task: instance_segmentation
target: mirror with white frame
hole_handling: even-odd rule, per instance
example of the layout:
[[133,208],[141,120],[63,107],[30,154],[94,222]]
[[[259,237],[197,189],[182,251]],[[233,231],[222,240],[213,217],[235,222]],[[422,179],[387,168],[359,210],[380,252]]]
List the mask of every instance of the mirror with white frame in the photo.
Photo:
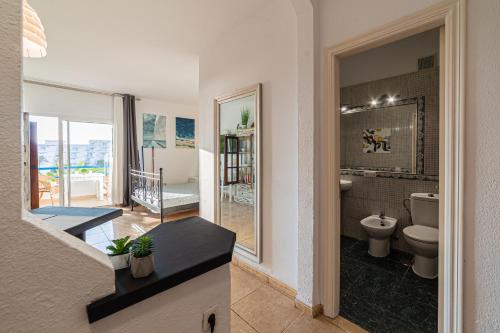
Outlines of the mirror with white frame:
[[260,140],[261,84],[256,85],[215,99],[215,160],[216,186],[215,201],[216,223],[236,233],[236,251],[241,254],[257,262],[261,262],[261,251],[260,176]]

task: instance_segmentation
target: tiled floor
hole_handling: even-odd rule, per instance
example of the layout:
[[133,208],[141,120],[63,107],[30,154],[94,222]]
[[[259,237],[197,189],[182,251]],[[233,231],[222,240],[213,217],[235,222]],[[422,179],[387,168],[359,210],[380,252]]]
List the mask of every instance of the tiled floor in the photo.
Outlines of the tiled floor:
[[[231,300],[232,306],[231,317],[231,333],[276,333],[280,332],[291,333],[345,333],[346,331],[328,321],[324,318],[313,319],[302,311],[296,308],[292,299],[269,286],[254,276],[233,265],[231,266]],[[360,330],[350,332],[362,332]]]
[[[253,275],[231,264],[231,333],[276,333],[280,332],[293,333],[361,333],[366,332],[341,317],[331,321],[323,317],[314,319],[295,307],[294,300],[274,289]],[[110,244],[110,240],[129,235],[134,238],[159,224],[159,217],[139,207],[132,212],[125,207],[123,216],[86,232],[86,242],[103,251]],[[197,211],[193,211],[168,216],[167,222],[185,217],[197,215]]]
[[[108,222],[89,230],[85,234],[85,239],[87,243],[102,251],[105,251],[106,247],[111,245],[111,240],[128,236],[134,239],[155,227],[161,222],[158,214],[152,214],[143,207],[135,207],[133,212],[127,207],[123,208],[123,216]],[[198,216],[198,211],[189,211],[165,216],[165,221],[171,221],[191,216]]]
[[438,302],[438,279],[430,280],[421,278],[414,274],[410,266],[411,256],[400,253],[392,252],[387,258],[373,258],[367,252],[368,246],[366,242],[346,237],[341,237],[341,291],[340,314],[349,320],[372,332],[413,332],[437,332]]
[[238,243],[254,251],[255,245],[254,210],[256,208],[252,205],[244,204],[233,201],[229,202],[228,198],[223,198],[221,206],[221,225],[230,230],[236,233]]

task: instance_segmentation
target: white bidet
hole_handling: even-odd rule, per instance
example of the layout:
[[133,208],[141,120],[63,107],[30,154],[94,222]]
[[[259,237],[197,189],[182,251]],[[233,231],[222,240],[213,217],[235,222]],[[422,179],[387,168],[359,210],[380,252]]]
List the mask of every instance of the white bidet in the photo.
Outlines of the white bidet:
[[361,224],[364,229],[368,234],[369,240],[369,248],[368,253],[375,257],[383,257],[387,256],[390,252],[390,237],[396,229],[397,224],[397,220],[390,217],[386,217],[382,212],[379,216],[373,215],[361,220]]

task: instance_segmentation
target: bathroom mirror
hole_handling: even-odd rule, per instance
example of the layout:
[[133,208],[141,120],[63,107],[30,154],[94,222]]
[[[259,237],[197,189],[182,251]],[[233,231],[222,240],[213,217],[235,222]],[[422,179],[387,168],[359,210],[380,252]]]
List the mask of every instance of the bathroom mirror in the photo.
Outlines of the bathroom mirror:
[[215,136],[214,140],[215,150],[215,182],[215,204],[216,220],[218,224],[237,233],[236,251],[257,262],[261,263],[261,243],[260,182],[261,178],[260,173],[260,141],[261,84],[259,84],[216,99],[214,104],[215,110]]
[[370,105],[354,107],[341,106],[341,131],[341,170],[366,170],[418,174],[423,174],[424,114],[424,97],[382,103],[375,101]]

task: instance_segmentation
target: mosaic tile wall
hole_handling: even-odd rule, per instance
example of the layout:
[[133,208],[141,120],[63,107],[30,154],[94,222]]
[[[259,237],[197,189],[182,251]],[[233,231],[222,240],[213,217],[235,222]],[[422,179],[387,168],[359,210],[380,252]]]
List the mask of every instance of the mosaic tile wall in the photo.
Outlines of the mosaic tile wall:
[[[360,220],[370,215],[379,214],[382,209],[387,216],[398,218],[398,227],[391,242],[391,246],[402,251],[411,252],[404,239],[402,231],[405,227],[411,224],[410,215],[403,206],[403,200],[416,192],[427,192],[438,193],[438,182],[434,181],[375,177],[371,178],[367,177],[350,175],[342,175],[341,178],[350,180],[354,183],[351,189],[342,193],[341,208],[341,233],[346,236],[366,240],[367,236],[360,224]],[[374,97],[386,94],[391,95],[400,95],[399,99],[425,96],[425,103],[424,175],[437,176],[439,171],[439,68],[430,68],[416,72],[347,87],[341,89],[341,104],[360,105],[366,104]],[[379,154],[385,156],[388,154]]]
[[398,219],[398,227],[393,235],[391,246],[402,251],[411,252],[404,239],[402,231],[404,227],[411,225],[410,219],[410,215],[403,206],[403,200],[410,197],[410,193],[416,193],[420,192],[429,193],[437,193],[438,182],[428,181],[387,178],[373,177],[374,178],[346,175],[340,177],[352,181],[352,189],[342,192],[341,197],[341,234],[347,236],[363,240],[367,240],[367,236],[360,223],[362,219],[371,215],[378,215],[383,210],[387,216]]

